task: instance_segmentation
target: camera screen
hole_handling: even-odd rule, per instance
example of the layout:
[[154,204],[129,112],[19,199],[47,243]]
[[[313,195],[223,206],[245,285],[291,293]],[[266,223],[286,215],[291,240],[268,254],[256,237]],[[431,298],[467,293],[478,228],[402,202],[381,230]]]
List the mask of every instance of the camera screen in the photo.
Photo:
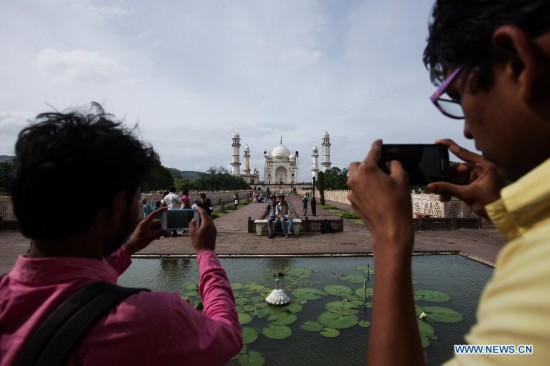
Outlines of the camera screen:
[[392,160],[396,160],[400,161],[404,169],[409,174],[409,185],[414,186],[422,186],[435,181],[446,181],[448,178],[449,160],[448,151],[445,146],[438,144],[427,145],[417,144],[412,144],[408,145],[405,144],[401,145],[383,145],[383,151],[381,160],[379,165],[386,173],[390,173],[387,168],[385,162]]
[[171,229],[189,229],[189,222],[193,219],[194,215],[194,210],[190,209],[175,209],[166,211],[166,229],[170,230]]

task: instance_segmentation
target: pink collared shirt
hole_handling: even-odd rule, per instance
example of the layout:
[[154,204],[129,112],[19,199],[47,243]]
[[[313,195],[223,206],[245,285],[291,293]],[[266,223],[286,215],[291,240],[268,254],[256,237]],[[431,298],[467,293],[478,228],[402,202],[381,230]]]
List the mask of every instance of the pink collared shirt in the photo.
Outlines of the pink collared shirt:
[[[202,250],[197,256],[200,274],[199,289],[204,308],[202,312],[197,311],[193,306],[182,300],[179,294],[167,292],[141,292],[125,299],[90,331],[70,358],[68,364],[73,365],[223,365],[242,349],[242,336],[231,288],[225,272],[213,250]],[[19,257],[10,273],[2,278],[0,285],[0,365],[14,365],[19,358],[25,343],[40,322],[67,297],[81,288],[97,281],[105,281],[116,283],[118,277],[132,262],[126,250],[122,248],[105,262],[91,259],[77,258],[35,258]]]

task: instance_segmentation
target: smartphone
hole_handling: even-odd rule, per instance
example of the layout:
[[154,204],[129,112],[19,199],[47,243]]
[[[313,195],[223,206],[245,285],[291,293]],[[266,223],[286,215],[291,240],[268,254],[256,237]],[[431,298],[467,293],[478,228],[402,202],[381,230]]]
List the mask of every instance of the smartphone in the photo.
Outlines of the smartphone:
[[161,229],[166,230],[181,230],[188,231],[190,222],[194,218],[196,219],[197,229],[200,225],[200,215],[198,210],[190,209],[171,209],[162,213],[161,220]]
[[389,171],[386,164],[387,161],[396,160],[400,161],[409,177],[409,186],[423,186],[435,181],[447,181],[449,177],[449,155],[447,147],[441,144],[382,144],[382,155],[379,164],[380,168],[389,174]]

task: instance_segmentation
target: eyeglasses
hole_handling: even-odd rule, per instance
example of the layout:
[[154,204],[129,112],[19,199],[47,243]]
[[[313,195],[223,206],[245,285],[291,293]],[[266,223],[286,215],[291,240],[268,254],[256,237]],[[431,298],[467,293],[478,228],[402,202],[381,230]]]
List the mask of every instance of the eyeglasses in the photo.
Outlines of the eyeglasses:
[[441,113],[448,117],[455,119],[465,119],[464,114],[461,103],[455,99],[449,98],[442,98],[441,96],[446,93],[448,87],[452,85],[461,71],[463,67],[458,67],[447,77],[441,85],[434,93],[430,98],[432,102]]

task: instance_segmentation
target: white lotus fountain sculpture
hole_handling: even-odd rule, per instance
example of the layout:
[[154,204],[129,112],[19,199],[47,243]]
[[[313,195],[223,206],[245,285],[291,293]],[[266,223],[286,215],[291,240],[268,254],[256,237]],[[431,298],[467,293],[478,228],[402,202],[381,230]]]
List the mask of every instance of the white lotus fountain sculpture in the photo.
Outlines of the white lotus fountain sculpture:
[[290,297],[282,290],[284,289],[279,288],[279,280],[280,280],[279,276],[283,276],[283,274],[279,273],[275,279],[276,283],[276,289],[275,289],[265,298],[266,302],[272,305],[284,305],[289,303],[290,299]]

